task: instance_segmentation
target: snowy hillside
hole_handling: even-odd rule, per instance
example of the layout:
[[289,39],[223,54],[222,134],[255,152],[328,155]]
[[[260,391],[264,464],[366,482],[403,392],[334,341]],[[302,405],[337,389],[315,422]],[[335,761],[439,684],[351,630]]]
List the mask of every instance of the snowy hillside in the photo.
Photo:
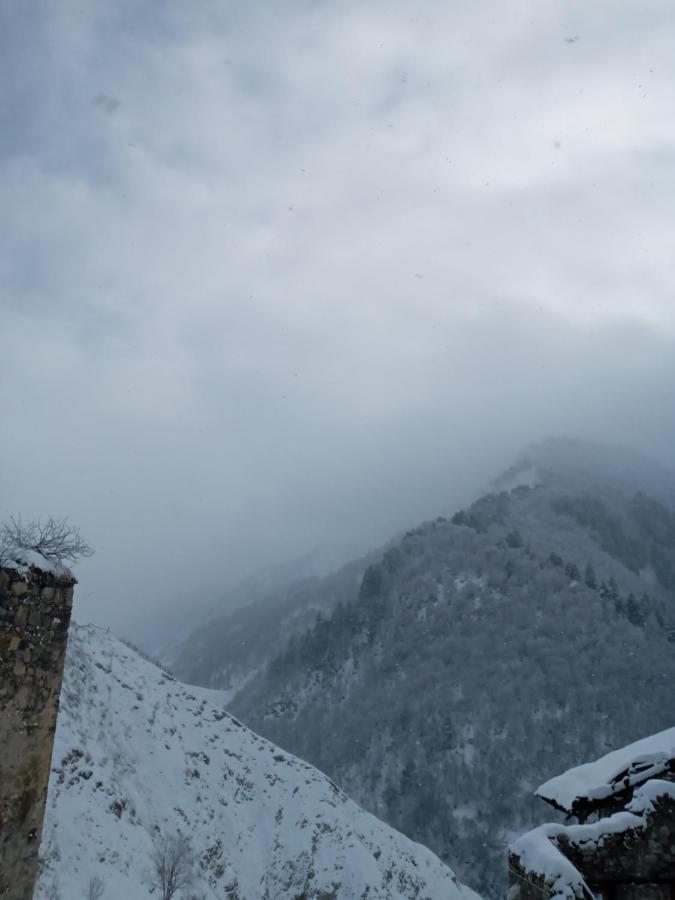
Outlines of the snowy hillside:
[[238,900],[357,900],[476,900],[476,895],[459,885],[450,870],[425,848],[410,841],[356,806],[321,773],[252,733],[212,702],[212,692],[182,685],[108,634],[93,628],[72,626],[53,760],[42,848],[44,866],[36,898],[70,900],[86,897],[89,880],[94,874],[104,880],[106,900],[144,900],[150,895],[152,847],[163,837],[180,832],[189,837],[195,860],[195,881],[190,897]]

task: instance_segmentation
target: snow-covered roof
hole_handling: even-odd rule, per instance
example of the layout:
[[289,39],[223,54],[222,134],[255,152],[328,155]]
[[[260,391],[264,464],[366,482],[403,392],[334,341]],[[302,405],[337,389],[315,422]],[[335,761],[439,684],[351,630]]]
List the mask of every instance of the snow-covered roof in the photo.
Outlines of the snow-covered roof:
[[596,761],[578,766],[544,783],[537,789],[536,794],[566,812],[574,812],[575,806],[599,802],[623,790],[639,785],[652,778],[657,777],[669,768],[671,761],[675,760],[675,728],[670,728],[605,755]]

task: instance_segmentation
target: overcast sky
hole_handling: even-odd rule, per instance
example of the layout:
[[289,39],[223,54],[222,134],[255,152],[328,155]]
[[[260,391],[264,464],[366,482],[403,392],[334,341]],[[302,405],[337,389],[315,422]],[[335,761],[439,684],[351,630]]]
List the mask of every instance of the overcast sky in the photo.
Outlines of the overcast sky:
[[181,600],[186,609],[199,589],[212,591],[269,562],[281,561],[316,546],[368,546],[421,519],[453,510],[524,446],[551,433],[617,440],[643,448],[667,464],[675,441],[675,16],[671,0],[508,0],[196,2],[7,0],[0,5],[0,382],[1,388],[0,515],[70,515],[98,550],[80,569],[78,619],[122,627],[144,607]]

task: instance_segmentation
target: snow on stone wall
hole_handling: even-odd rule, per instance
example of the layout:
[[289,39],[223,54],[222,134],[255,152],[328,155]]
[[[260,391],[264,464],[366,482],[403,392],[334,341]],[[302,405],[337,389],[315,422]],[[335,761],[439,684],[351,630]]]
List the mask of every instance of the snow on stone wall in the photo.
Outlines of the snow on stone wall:
[[564,898],[617,897],[627,900],[637,897],[670,898],[675,887],[675,784],[655,778],[638,789],[626,810],[592,823],[580,825],[543,825],[524,835],[511,845],[509,861],[512,885],[509,900],[532,900],[536,897]]

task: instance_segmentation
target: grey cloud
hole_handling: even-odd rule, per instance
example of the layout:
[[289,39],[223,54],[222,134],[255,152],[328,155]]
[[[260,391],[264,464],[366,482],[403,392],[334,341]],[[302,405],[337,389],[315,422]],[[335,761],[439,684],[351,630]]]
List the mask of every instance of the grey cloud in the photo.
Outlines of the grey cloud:
[[524,445],[554,432],[635,443],[667,462],[673,433],[674,339],[671,191],[675,129],[669,112],[675,69],[663,28],[672,30],[667,3],[616,4],[612,19],[582,3],[447,4],[428,1],[411,10],[407,3],[174,6],[158,24],[143,5],[66,4],[31,21],[36,47],[28,86],[20,82],[14,50],[14,97],[6,111],[16,123],[16,138],[4,147],[0,202],[10,226],[0,258],[3,340],[3,415],[13,439],[2,444],[2,513],[71,514],[99,552],[82,566],[80,616],[120,625],[144,603],[170,602],[193,585],[222,585],[269,561],[281,561],[319,543],[374,543],[426,516],[439,514],[466,500]]
[[104,93],[101,93],[92,98],[92,104],[106,114],[112,114],[116,112],[121,105],[121,101]]

